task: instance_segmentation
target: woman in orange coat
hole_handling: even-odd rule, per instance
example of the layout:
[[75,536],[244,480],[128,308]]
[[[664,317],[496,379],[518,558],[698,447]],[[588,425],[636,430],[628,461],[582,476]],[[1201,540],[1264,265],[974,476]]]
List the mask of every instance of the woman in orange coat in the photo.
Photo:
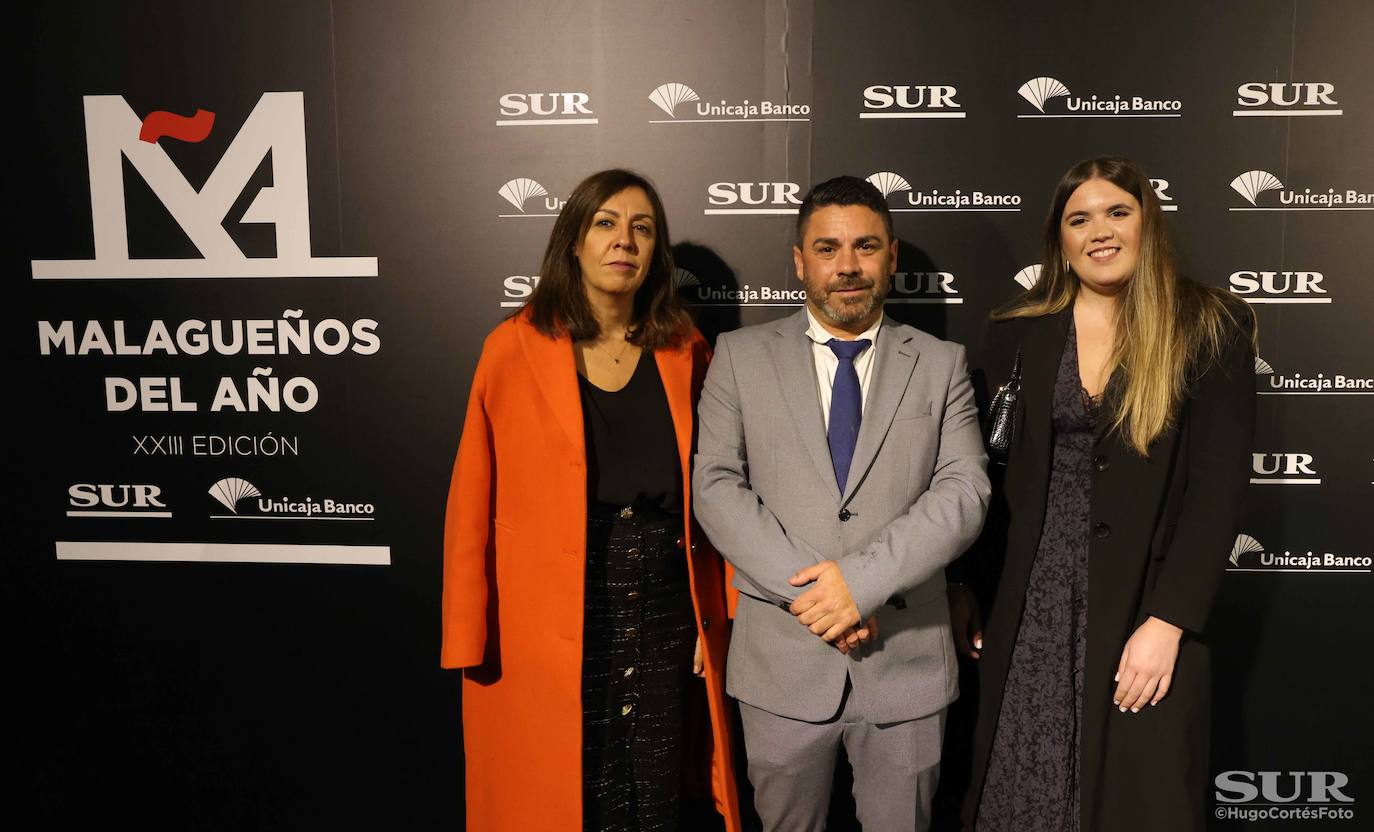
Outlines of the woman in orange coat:
[[[462,693],[469,829],[478,830],[669,830],[682,828],[695,786],[704,795],[707,783],[729,832],[740,829],[723,674],[728,639],[723,562],[713,550],[694,541],[689,502],[694,406],[710,351],[675,297],[668,228],[661,202],[650,182],[625,170],[595,173],[576,188],[556,220],[530,304],[490,333],[478,363],[448,497],[445,536],[442,666],[465,669]],[[692,720],[708,711],[709,727]]]

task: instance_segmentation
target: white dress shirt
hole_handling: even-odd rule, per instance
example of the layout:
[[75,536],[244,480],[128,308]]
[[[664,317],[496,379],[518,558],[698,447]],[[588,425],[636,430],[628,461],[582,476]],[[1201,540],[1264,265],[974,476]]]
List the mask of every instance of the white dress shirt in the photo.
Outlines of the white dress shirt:
[[[805,307],[809,325],[806,333],[812,342],[813,362],[817,377],[818,392],[824,427],[828,431],[833,382],[840,360],[826,343],[837,336],[823,328],[809,306]],[[853,361],[861,389],[861,412],[866,405],[876,353],[876,341],[883,319],[881,314],[875,323],[855,339],[839,339],[844,340],[868,339],[872,343]]]

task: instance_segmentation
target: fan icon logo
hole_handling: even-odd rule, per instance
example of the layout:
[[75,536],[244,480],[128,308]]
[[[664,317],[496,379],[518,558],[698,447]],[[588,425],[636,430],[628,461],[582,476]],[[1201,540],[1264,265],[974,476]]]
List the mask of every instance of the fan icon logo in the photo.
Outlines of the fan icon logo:
[[[1087,97],[1075,96],[1064,82],[1049,76],[1039,76],[1026,81],[1017,90],[1018,95],[1035,109],[1035,113],[1017,115],[1018,118],[1181,118],[1182,102],[1177,99],[1154,99],[1136,95],[1091,95]],[[1057,104],[1051,109],[1050,103],[1063,98],[1062,105]]]
[[889,210],[894,213],[969,212],[1021,212],[1022,197],[1018,194],[985,192],[978,190],[967,191],[962,188],[928,190],[915,188],[906,178],[892,171],[881,171],[871,174],[866,180],[880,191],[885,198],[901,193],[905,193],[896,206],[890,206]]
[[[1274,174],[1264,170],[1257,169],[1245,172],[1234,178],[1230,184],[1231,188],[1245,200],[1247,205],[1230,207],[1228,211],[1237,212],[1286,211],[1374,211],[1374,192],[1330,187],[1324,190],[1305,187],[1300,191],[1286,187]],[[1261,195],[1270,191],[1277,192],[1279,205],[1261,205]]]
[[215,483],[208,491],[209,495],[217,501],[233,514],[238,515],[237,503],[242,499],[262,496],[260,491],[253,484],[242,478],[232,477],[222,479]]
[[1042,76],[1027,81],[1018,88],[1018,94],[1032,105],[1041,113],[1045,113],[1045,104],[1049,99],[1069,96],[1070,92],[1069,88],[1061,82],[1048,76]]
[[1236,177],[1230,184],[1232,189],[1242,196],[1252,206],[1257,205],[1256,199],[1261,193],[1271,190],[1278,190],[1284,187],[1281,181],[1271,173],[1261,170],[1251,170]]
[[1014,281],[1024,289],[1029,290],[1037,284],[1041,276],[1043,268],[1042,264],[1037,263],[1025,267],[1018,271],[1014,276]]
[[[648,94],[647,99],[666,115],[668,119],[649,119],[650,124],[691,123],[755,122],[809,122],[810,105],[764,100],[753,102],[747,99],[736,102],[721,100],[717,103],[709,103],[702,100],[698,93],[689,86],[679,82],[670,82],[658,86]],[[683,114],[697,118],[679,118],[678,107],[692,103],[697,106]]]
[[[516,209],[518,213],[497,215],[502,218],[529,217],[555,217],[566,201],[550,195],[543,185],[531,178],[515,178],[505,183],[497,192],[504,200]],[[531,198],[543,197],[542,202],[536,204],[536,210],[542,206],[545,212],[531,212],[525,207]]]
[[667,83],[655,88],[647,98],[671,118],[676,118],[676,109],[679,104],[698,101],[700,100],[696,92],[686,85],[679,83]]

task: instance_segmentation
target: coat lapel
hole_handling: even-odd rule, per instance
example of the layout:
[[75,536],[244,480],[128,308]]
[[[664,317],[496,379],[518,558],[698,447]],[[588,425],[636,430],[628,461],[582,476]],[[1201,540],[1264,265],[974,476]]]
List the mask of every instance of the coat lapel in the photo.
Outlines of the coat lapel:
[[884,317],[883,325],[876,340],[873,370],[843,502],[850,500],[876,458],[907,389],[920,352],[915,348],[910,328]]
[[795,424],[797,441],[805,448],[833,499],[838,502],[840,495],[831,459],[818,397],[816,371],[812,357],[811,342],[805,333],[808,325],[805,308],[797,313],[779,322],[777,329],[778,337],[770,343],[772,358],[782,389],[786,406]]
[[523,320],[518,327],[520,342],[529,366],[547,406],[550,418],[558,423],[570,443],[581,455],[585,455],[585,440],[580,393],[578,387],[576,367],[571,339],[565,335],[555,339],[543,335]]
[[1028,437],[1034,437],[1047,452],[1051,445],[1051,426],[1054,389],[1059,366],[1065,347],[1072,310],[1071,306],[1065,310],[1046,317],[1042,322],[1032,319],[1027,322],[1027,329],[1022,343],[1023,357],[1023,389],[1020,397],[1024,403],[1022,428]]
[[[656,350],[653,354],[661,377],[674,427],[682,471],[684,475],[691,470],[691,443],[693,430],[692,383],[692,362],[690,342],[685,348]],[[690,491],[684,490],[684,501],[689,499]]]

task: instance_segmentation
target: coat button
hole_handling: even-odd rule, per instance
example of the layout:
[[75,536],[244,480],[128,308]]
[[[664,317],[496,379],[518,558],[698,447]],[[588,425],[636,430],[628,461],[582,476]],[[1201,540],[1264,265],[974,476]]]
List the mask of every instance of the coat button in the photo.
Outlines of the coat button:
[[630,591],[626,596],[628,601],[633,602],[637,601],[641,594],[637,591]]
[[622,706],[621,711],[622,716],[628,716],[632,712],[634,708],[634,704],[626,704]]
[[1111,528],[1108,524],[1101,522],[1094,525],[1093,532],[1094,536],[1100,539],[1104,539],[1109,537],[1111,533]]
[[626,638],[633,639],[637,637],[637,628],[631,627],[625,630],[624,634]]
[[631,560],[637,560],[640,556],[640,550],[637,548],[630,548],[626,554],[627,558]]
[[1097,471],[1100,472],[1106,471],[1110,466],[1110,460],[1104,455],[1098,455],[1093,459],[1093,463]]
[[683,537],[678,537],[675,542],[676,548],[682,551],[685,547],[685,541]]
[[704,631],[709,630],[710,624],[711,623],[709,618],[702,618],[702,630]]
[[852,513],[846,508],[841,510],[838,514],[838,519],[842,522],[846,522],[852,517]]

